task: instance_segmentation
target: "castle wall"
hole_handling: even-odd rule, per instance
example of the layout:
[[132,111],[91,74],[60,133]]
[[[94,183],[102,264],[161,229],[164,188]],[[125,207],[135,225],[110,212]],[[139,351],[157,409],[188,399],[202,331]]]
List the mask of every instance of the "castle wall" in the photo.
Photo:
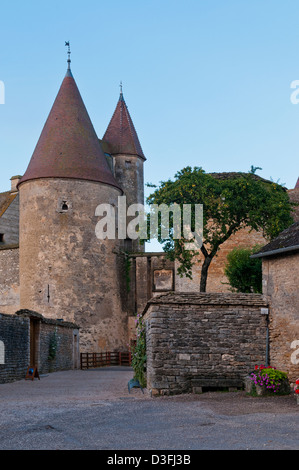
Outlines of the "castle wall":
[[4,248],[0,249],[0,310],[2,313],[13,314],[19,309],[20,305],[20,298],[19,275],[19,249],[16,247],[10,249],[2,247]]
[[175,286],[174,280],[175,276],[174,264],[171,260],[167,259],[164,253],[145,253],[132,255],[134,270],[132,270],[131,284],[135,286],[135,290],[131,292],[131,296],[135,296],[135,309],[131,311],[132,314],[141,313],[144,309],[149,299],[158,294],[164,291],[174,290]]
[[[165,254],[161,253],[145,253],[143,254],[133,255],[135,268],[131,275],[132,283],[135,287],[131,293],[131,298],[135,295],[135,311],[141,313],[145,307],[149,299],[163,291],[188,292],[200,292],[200,285],[201,271],[203,259],[201,254],[192,269],[192,279],[187,278],[186,276],[180,277],[177,272],[179,265],[177,261],[173,262],[166,258]],[[257,245],[263,246],[266,242],[261,233],[254,231],[250,232],[246,227],[230,237],[221,247],[217,256],[213,260],[209,268],[207,286],[207,292],[216,292],[221,293],[230,292],[230,286],[224,272],[228,254],[233,248],[240,247],[248,248]],[[164,279],[164,286],[156,286],[157,276]]]
[[[230,286],[227,278],[224,272],[227,261],[227,256],[232,249],[237,248],[246,248],[253,247],[256,245],[264,246],[266,241],[260,232],[255,231],[251,231],[247,228],[243,228],[234,234],[225,242],[221,246],[217,255],[212,261],[209,267],[206,291],[211,293],[214,292],[230,292]],[[192,270],[192,280],[185,277],[180,277],[176,275],[175,286],[175,290],[178,292],[199,292],[200,288],[201,267],[204,259],[202,254],[200,255],[198,260]]]
[[[74,322],[80,326],[80,351],[85,352],[99,352],[107,350],[127,350],[128,326],[127,315],[122,301],[125,281],[123,266],[123,258],[118,253],[122,245],[116,240],[98,240],[95,231],[100,218],[95,215],[96,207],[102,203],[117,204],[117,198],[120,192],[113,187],[87,181],[66,179],[42,179],[25,183],[20,186],[20,303],[22,309],[42,311],[45,316],[53,319],[62,318],[67,321]],[[68,208],[66,212],[62,210],[62,201],[66,201]]]
[[168,293],[153,299],[149,302],[143,318],[145,323],[146,331],[147,359],[147,386],[153,395],[184,393],[200,391],[203,387],[242,387],[246,376],[253,370],[256,364],[265,364],[266,356],[266,316],[261,314],[261,309],[269,306],[259,294],[189,294]]
[[113,156],[114,166],[114,174],[117,181],[120,184],[126,195],[128,205],[139,203],[144,205],[144,185],[143,164],[143,160],[139,157],[135,155],[118,154]]
[[291,380],[295,381],[299,375],[299,313],[298,309],[299,303],[299,291],[298,287],[299,271],[299,253],[290,253],[283,256],[263,257],[263,293],[268,297],[271,304],[270,327],[270,362],[273,367],[287,372]]
[[[119,154],[113,155],[114,167],[114,175],[117,181],[123,190],[126,197],[127,207],[133,204],[144,204],[144,183],[143,160],[137,156],[134,155]],[[144,251],[144,245],[140,245],[139,240],[132,240],[128,238],[125,245],[126,250],[131,252]],[[127,217],[127,225],[131,219],[135,219],[135,214],[133,217]]]

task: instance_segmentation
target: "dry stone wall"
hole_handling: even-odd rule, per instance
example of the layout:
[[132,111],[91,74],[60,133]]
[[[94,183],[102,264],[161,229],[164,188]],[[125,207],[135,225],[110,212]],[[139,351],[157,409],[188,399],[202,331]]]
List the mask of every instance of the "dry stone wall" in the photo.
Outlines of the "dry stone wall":
[[30,351],[30,322],[29,318],[24,318],[13,315],[7,315],[0,313],[0,343],[1,347],[0,362],[0,383],[4,383],[25,378],[26,371],[29,363]]
[[[13,315],[0,314],[0,383],[4,383],[24,379],[29,366],[36,365],[40,374],[61,370],[69,370],[79,365],[79,347],[78,345],[79,333],[77,325],[67,322],[63,322],[56,320],[47,319],[38,313],[27,310],[22,310]],[[31,320],[38,324],[36,338],[30,337],[31,332],[30,325]],[[32,346],[32,341],[35,341],[36,356],[33,365],[30,355],[30,346]],[[56,342],[55,353],[53,359],[49,358],[50,346],[54,337]]]
[[266,342],[267,316],[261,313],[269,307],[260,294],[220,294],[168,293],[152,299],[148,304],[144,314],[146,329],[147,359],[147,377],[148,387],[153,394],[172,394],[199,391],[204,387],[241,387],[247,374],[254,369],[255,364],[266,363]]

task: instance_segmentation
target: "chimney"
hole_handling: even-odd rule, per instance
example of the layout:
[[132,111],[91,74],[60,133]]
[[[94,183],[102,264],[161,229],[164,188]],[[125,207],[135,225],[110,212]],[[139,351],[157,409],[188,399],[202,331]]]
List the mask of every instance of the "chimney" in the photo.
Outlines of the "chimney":
[[17,185],[20,180],[23,177],[20,175],[16,175],[11,178],[11,192],[13,193],[18,191],[17,189]]

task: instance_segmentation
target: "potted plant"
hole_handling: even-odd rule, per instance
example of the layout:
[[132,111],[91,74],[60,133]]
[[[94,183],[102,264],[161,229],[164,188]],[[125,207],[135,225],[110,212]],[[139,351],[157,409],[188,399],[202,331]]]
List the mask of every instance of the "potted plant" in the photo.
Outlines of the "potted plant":
[[256,365],[254,371],[250,373],[249,377],[252,382],[251,391],[249,392],[253,395],[259,395],[257,396],[266,395],[288,395],[290,392],[290,388],[288,378],[286,373],[275,368],[270,366]]
[[297,399],[297,403],[299,406],[299,379],[297,379],[295,383],[294,390],[295,395]]

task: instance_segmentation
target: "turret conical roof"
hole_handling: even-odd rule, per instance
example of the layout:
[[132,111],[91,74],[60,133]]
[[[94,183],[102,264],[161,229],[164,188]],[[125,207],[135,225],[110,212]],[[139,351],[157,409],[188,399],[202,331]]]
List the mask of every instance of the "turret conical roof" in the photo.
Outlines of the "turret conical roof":
[[106,131],[102,139],[111,154],[119,154],[136,155],[145,160],[144,154],[140,144],[139,139],[132,120],[123,96],[121,91],[117,105]]
[[107,184],[121,189],[115,179],[110,169],[93,126],[70,69],[68,69],[43,129],[27,169],[18,186],[24,182],[30,180],[44,178],[67,178],[88,180]]

